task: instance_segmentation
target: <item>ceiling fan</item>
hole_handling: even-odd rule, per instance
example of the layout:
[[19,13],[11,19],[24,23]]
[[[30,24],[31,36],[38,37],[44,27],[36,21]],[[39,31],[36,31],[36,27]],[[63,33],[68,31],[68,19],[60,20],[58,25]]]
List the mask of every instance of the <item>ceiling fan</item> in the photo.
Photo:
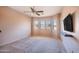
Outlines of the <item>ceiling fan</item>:
[[[42,10],[35,10],[35,8],[34,7],[30,7],[32,13],[35,14],[39,16],[42,14],[43,14],[44,11]],[[27,11],[24,12],[27,13]]]

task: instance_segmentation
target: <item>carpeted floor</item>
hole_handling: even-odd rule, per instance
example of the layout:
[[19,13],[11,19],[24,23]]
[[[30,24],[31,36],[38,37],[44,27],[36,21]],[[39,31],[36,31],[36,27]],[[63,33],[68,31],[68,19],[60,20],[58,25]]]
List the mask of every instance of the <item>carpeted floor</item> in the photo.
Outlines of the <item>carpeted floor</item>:
[[28,38],[22,39],[20,40],[7,45],[0,47],[0,52],[3,52],[6,53],[4,52],[9,53],[59,53],[66,52],[66,51],[63,45],[60,40],[52,39],[53,38],[41,37],[30,37],[32,38]]

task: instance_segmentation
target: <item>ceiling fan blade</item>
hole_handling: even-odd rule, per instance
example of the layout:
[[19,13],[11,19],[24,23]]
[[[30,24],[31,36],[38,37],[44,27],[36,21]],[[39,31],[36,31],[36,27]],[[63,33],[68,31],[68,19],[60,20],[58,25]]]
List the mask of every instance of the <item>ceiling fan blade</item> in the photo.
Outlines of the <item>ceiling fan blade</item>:
[[37,12],[36,11],[36,15],[40,16],[41,15]]
[[45,12],[43,11],[36,11],[39,12]]
[[42,15],[43,15],[44,11],[35,11],[38,13]]
[[32,12],[34,13],[36,11],[31,7]]

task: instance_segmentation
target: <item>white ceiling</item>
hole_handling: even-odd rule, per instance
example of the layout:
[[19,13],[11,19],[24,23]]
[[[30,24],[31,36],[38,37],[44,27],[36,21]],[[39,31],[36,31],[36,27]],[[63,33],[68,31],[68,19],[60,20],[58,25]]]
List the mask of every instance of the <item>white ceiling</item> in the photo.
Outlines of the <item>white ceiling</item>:
[[[44,11],[42,15],[41,13],[41,16],[39,16],[35,14],[33,14],[30,8],[32,6],[8,6],[11,8],[15,10],[25,14],[29,16],[36,17],[41,17],[48,16],[52,16],[56,14],[60,13],[63,7],[59,6],[35,6],[34,9],[37,10],[43,10]],[[26,12],[25,13],[25,11],[26,11]]]

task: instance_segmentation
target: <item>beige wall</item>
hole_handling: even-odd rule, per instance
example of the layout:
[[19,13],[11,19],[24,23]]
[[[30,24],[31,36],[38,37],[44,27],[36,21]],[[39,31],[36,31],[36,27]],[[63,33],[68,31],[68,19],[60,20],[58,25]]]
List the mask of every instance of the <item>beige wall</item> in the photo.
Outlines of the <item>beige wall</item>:
[[[74,35],[78,40],[79,38],[79,8],[77,7],[64,7],[63,11],[62,9],[61,18],[61,31],[62,31],[69,34]],[[74,12],[74,19],[73,17],[74,21],[74,30],[76,31],[72,32],[64,31],[63,22],[64,18],[70,13],[73,14]]]
[[78,9],[75,15],[76,16],[75,19],[76,19],[75,22],[75,34],[74,34],[77,39],[79,39],[79,9]]
[[13,42],[17,40],[22,39],[29,36],[31,31],[31,27],[30,18],[18,12],[13,10],[8,7],[0,7],[0,30],[2,30],[2,33],[0,33],[0,46],[6,44]]

